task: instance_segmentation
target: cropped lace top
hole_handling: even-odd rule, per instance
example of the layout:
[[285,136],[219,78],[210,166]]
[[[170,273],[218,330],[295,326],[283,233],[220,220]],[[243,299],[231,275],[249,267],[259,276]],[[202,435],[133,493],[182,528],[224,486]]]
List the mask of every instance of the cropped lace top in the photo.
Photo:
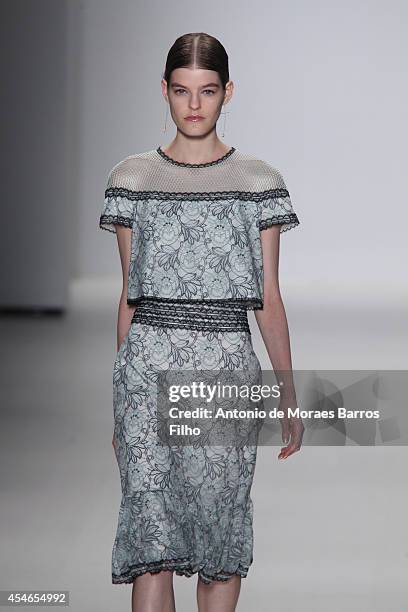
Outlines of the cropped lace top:
[[217,303],[238,302],[250,309],[263,308],[263,265],[260,232],[273,225],[279,225],[281,233],[297,226],[299,222],[281,173],[266,162],[232,148],[219,159],[208,163],[190,164],[173,160],[160,147],[146,152],[130,155],[115,165],[109,173],[99,227],[114,233],[118,224],[132,229],[127,304],[135,304],[144,297],[155,297],[163,300],[202,301]]

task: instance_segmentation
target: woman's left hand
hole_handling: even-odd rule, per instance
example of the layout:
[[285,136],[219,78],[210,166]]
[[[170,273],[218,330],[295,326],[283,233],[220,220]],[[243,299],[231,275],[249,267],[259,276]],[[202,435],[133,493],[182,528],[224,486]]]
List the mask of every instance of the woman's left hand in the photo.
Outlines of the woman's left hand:
[[[301,449],[303,435],[305,429],[301,418],[299,417],[287,416],[287,411],[289,406],[287,402],[281,399],[279,410],[283,410],[285,416],[280,419],[282,430],[282,441],[288,445],[282,448],[277,459],[285,459]],[[296,408],[295,404],[291,404],[292,409]]]

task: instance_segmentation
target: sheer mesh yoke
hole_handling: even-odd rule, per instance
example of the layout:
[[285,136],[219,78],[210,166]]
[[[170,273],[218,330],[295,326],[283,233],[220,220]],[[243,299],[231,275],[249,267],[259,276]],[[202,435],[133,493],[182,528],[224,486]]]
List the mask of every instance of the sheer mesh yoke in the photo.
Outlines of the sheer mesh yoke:
[[205,164],[186,164],[170,159],[159,147],[153,150],[128,156],[111,169],[106,186],[104,206],[99,222],[100,229],[116,232],[116,225],[126,226],[132,230],[132,245],[128,284],[128,303],[133,304],[145,296],[167,299],[219,301],[232,300],[246,305],[248,309],[263,307],[263,271],[260,232],[273,225],[279,225],[281,233],[297,226],[299,221],[281,173],[266,162],[232,148],[221,159]]

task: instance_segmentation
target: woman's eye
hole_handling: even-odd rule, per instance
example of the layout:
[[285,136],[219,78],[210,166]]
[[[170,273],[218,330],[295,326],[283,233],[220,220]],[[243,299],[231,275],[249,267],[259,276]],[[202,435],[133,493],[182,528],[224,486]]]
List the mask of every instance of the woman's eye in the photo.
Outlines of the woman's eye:
[[[203,90],[203,93],[208,93],[212,95],[215,94],[215,91],[207,89],[208,90]],[[176,89],[175,92],[177,94],[185,92],[187,90],[183,89],[179,88],[180,89]]]

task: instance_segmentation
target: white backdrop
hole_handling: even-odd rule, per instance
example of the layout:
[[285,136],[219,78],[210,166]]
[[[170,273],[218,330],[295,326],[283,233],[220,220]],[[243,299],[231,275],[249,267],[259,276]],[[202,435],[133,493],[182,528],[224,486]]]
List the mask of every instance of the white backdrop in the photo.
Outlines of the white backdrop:
[[113,165],[127,155],[170,143],[175,131],[173,121],[164,135],[165,104],[159,87],[167,52],[177,36],[189,31],[205,31],[221,39],[230,57],[230,77],[235,83],[234,95],[228,107],[225,143],[260,157],[278,168],[284,175],[301,225],[282,236],[281,283],[300,295],[347,305],[397,303],[407,299],[407,285],[401,272],[401,260],[406,259],[407,195],[404,162],[408,130],[405,110],[408,106],[406,33],[408,6],[403,2],[282,2],[273,1],[240,2],[207,0],[195,16],[190,1],[178,3],[91,0],[72,4],[72,31],[80,57],[72,52],[71,61],[77,61],[78,181],[79,216],[76,270],[78,276],[121,274],[115,238],[97,229],[107,173]]
[[[2,511],[0,530],[3,589],[70,589],[72,611],[128,610],[131,588],[111,586],[110,559],[120,500],[120,484],[112,446],[112,366],[116,350],[116,313],[122,275],[115,236],[98,228],[108,170],[125,156],[171,142],[174,126],[164,135],[165,104],[159,87],[167,52],[179,34],[202,30],[219,38],[227,49],[235,92],[228,109],[225,143],[268,161],[283,173],[301,225],[281,236],[280,278],[289,325],[294,369],[403,369],[407,367],[406,197],[407,87],[407,4],[401,1],[213,1],[68,0],[66,15],[64,3],[9,1],[4,14],[3,43],[10,48],[3,62],[5,76],[13,75],[3,105],[15,121],[15,131],[8,124],[4,183],[3,276],[9,276],[2,293],[56,295],[57,283],[64,288],[72,269],[71,302],[66,317],[4,318],[0,322],[4,360],[0,436]],[[254,564],[243,587],[237,611],[406,612],[408,547],[406,541],[406,447],[304,447],[285,462],[278,462],[279,447],[261,447],[251,496],[254,501]],[[177,612],[195,610],[194,581],[176,578]],[[271,367],[250,312],[254,346],[264,368]],[[67,37],[60,34],[67,16]],[[26,165],[14,164],[20,153]]]

